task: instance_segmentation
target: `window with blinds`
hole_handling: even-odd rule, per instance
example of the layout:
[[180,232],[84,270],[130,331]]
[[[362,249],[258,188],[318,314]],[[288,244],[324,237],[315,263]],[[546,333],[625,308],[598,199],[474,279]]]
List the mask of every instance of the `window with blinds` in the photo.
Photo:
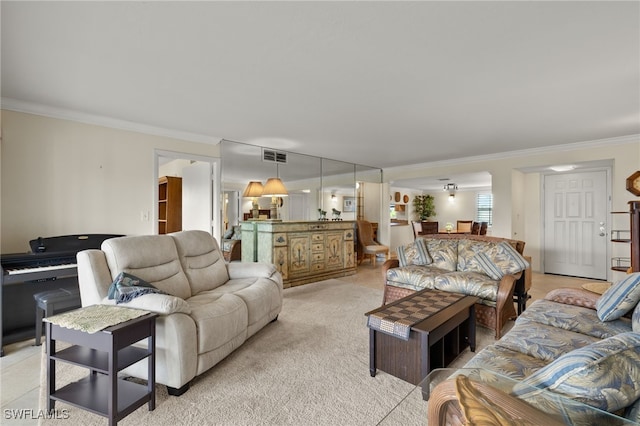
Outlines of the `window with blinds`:
[[478,193],[476,199],[476,222],[488,222],[488,226],[492,226],[492,216],[493,198],[491,193]]

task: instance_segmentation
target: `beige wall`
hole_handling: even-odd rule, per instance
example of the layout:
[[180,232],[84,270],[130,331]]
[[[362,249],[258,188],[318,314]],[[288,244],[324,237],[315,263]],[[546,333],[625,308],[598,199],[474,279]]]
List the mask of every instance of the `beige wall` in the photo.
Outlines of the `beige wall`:
[[[153,189],[154,149],[215,157],[219,157],[219,146],[196,143],[9,111],[2,111],[1,180],[1,249],[3,253],[27,251],[29,238],[78,233],[108,233],[141,234],[153,232],[153,222],[141,220],[141,211],[154,211]],[[556,164],[608,160],[612,163],[612,210],[626,210],[628,201],[635,198],[625,190],[625,178],[640,168],[640,139],[616,143],[575,145],[565,149],[541,150],[503,158],[463,160],[459,163],[433,164],[385,170],[385,181],[424,176],[435,176],[486,171],[492,175],[492,191],[494,195],[494,220],[493,235],[523,239],[527,243],[525,253],[531,256],[534,270],[540,270],[542,238],[541,225],[541,173],[522,173],[519,169]],[[438,222],[446,222],[450,212],[446,208],[444,195],[443,200],[437,201]],[[378,221],[382,224],[389,221],[388,203],[381,203]],[[381,243],[390,244],[389,228],[381,227],[379,235]],[[384,184],[379,191],[383,200],[389,199],[389,184]],[[459,208],[467,194],[460,190],[456,196]],[[625,247],[610,247],[613,255],[622,255]],[[367,216],[375,217],[367,204]]]
[[435,197],[436,215],[432,220],[437,221],[440,229],[444,229],[447,223],[451,223],[455,229],[458,220],[475,220],[476,204],[475,205],[477,191],[456,191],[454,201],[449,201],[449,192],[440,191],[429,193]]
[[[29,250],[28,241],[34,237],[87,233],[150,234],[154,229],[151,220],[155,206],[153,197],[154,173],[154,149],[215,157],[219,156],[219,146],[191,142],[22,113],[2,110],[1,203],[1,249],[3,253],[23,252]],[[150,219],[143,222],[141,212],[151,212]]]
[[[449,193],[444,191],[424,191],[425,194],[433,195],[436,213],[436,216],[429,219],[438,222],[439,229],[444,229],[447,222],[451,222],[455,228],[457,220],[475,220],[476,204],[476,195],[480,192],[486,191],[466,191],[457,191],[453,202],[449,201]],[[392,226],[390,232],[391,238],[389,244],[393,252],[399,246],[411,243],[414,239],[413,232],[410,225],[406,227],[400,226]],[[418,191],[414,189],[406,188],[391,187],[390,193],[393,194],[397,191],[404,193],[410,194],[410,200],[407,206],[407,217],[398,217],[401,219],[418,220],[412,205],[412,200],[415,195],[422,195],[423,191]],[[489,229],[487,234],[491,234],[491,229]]]
[[[533,270],[540,270],[540,264],[542,240],[541,223],[541,173],[523,173],[519,170],[535,167],[544,167],[549,165],[599,161],[607,160],[613,164],[611,180],[612,210],[628,210],[628,201],[636,198],[625,189],[625,181],[628,176],[640,168],[640,137],[629,141],[586,144],[577,144],[561,149],[554,149],[524,152],[520,155],[511,152],[509,158],[484,159],[463,159],[458,163],[453,162],[428,164],[394,169],[385,169],[385,180],[395,181],[407,178],[448,175],[486,171],[492,175],[492,192],[494,196],[494,214],[492,235],[523,239],[526,243],[525,254],[532,256]],[[619,245],[610,248],[613,255],[623,255],[626,248]],[[610,279],[619,279],[618,273],[611,273]]]

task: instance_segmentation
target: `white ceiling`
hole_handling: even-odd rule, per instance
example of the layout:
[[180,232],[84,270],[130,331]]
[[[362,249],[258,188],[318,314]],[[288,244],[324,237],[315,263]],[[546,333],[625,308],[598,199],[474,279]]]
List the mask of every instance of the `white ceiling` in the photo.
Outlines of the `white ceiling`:
[[120,120],[193,140],[216,143],[222,138],[383,168],[640,134],[640,3],[603,1],[533,2],[508,1],[434,2],[294,2],[0,2],[2,43],[1,84],[3,107],[14,109]]

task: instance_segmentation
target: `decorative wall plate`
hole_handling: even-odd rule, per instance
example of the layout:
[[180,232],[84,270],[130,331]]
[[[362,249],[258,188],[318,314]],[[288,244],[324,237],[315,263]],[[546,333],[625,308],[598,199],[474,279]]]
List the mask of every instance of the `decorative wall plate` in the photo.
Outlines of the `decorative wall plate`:
[[409,201],[409,196],[405,194],[403,198],[404,203],[408,203]]
[[640,196],[640,171],[636,171],[636,172],[629,176],[626,180],[626,189],[633,194],[637,196]]
[[395,192],[395,202],[400,202],[401,198],[401,196],[400,192]]

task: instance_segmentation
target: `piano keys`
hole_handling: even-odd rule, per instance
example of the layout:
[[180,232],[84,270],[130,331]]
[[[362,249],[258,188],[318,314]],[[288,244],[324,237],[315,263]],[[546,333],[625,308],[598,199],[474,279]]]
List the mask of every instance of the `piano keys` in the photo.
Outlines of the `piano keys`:
[[[71,273],[73,275],[77,275],[75,270],[76,266],[76,251],[69,252],[38,253],[10,254],[0,256],[0,263],[2,267],[3,284],[9,284],[23,282],[32,282],[54,278],[59,274]],[[54,273],[51,271],[58,271]]]
[[69,264],[53,265],[37,267],[33,268],[13,269],[6,270],[9,276],[14,275],[33,274],[39,272],[57,271],[62,270],[68,269],[72,269],[77,266],[74,262]]
[[40,238],[30,241],[32,252],[28,253],[0,255],[1,281],[0,304],[1,308],[0,323],[0,338],[2,345],[0,356],[4,356],[4,346],[11,343],[35,337],[35,322],[36,308],[33,296],[37,293],[44,291],[61,289],[78,291],[78,283],[76,257],[77,252],[88,249],[99,249],[104,240],[123,235],[103,234],[90,234],[88,235],[74,235],[46,238]]

